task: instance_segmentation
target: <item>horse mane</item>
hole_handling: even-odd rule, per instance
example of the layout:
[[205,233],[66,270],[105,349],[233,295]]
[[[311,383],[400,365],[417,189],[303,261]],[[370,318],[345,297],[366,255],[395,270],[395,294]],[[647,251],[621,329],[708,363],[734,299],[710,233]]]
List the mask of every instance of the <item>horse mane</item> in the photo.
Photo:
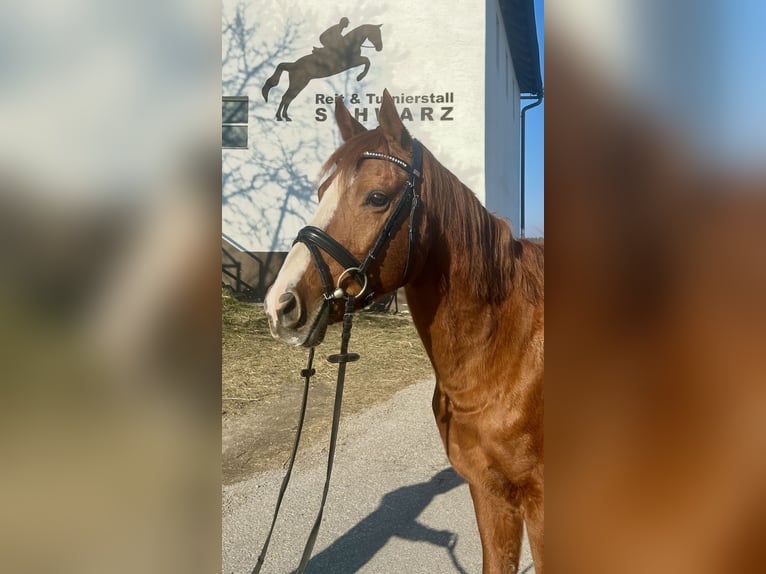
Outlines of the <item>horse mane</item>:
[[[493,215],[482,205],[474,193],[436,159],[424,145],[423,150],[423,179],[421,187],[422,204],[427,221],[426,228],[432,244],[443,242],[450,246],[450,266],[461,271],[472,291],[471,295],[492,304],[498,304],[506,300],[514,291],[522,293],[530,302],[536,303],[544,298],[543,244],[514,238],[508,222]],[[358,134],[347,141],[332,154],[322,168],[323,177],[335,168],[334,176],[340,177],[340,185],[345,188],[355,172],[361,155],[366,151],[376,151],[401,157],[402,150],[392,150],[380,128]],[[393,177],[402,170],[391,163],[383,162]]]
[[511,227],[507,221],[492,214],[484,207],[473,192],[437,160],[430,151],[424,148],[423,183],[422,194],[431,218],[429,225],[435,226],[441,236],[438,240],[450,244],[451,267],[462,270],[468,281],[473,296],[492,304],[500,304],[514,292],[520,292],[533,304],[543,299],[544,288],[543,245],[525,240],[518,240],[513,237]]

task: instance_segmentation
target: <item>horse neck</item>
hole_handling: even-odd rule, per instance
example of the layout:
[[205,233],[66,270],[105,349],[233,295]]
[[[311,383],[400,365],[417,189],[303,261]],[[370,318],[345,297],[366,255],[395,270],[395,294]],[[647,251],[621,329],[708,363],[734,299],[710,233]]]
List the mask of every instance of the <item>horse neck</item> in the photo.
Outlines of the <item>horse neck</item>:
[[347,33],[345,36],[346,41],[350,43],[352,42],[357,43],[355,42],[363,43],[368,36],[367,31],[367,25],[360,25]]
[[488,213],[472,192],[428,154],[424,161],[424,177],[422,193],[425,219],[420,252],[426,263],[406,286],[408,302],[414,322],[439,377],[460,371],[454,365],[482,359],[482,355],[497,352],[497,346],[505,344],[497,334],[499,330],[510,338],[528,338],[530,326],[534,321],[515,321],[513,317],[531,317],[536,314],[542,297],[542,256],[536,246],[514,240],[509,225]]

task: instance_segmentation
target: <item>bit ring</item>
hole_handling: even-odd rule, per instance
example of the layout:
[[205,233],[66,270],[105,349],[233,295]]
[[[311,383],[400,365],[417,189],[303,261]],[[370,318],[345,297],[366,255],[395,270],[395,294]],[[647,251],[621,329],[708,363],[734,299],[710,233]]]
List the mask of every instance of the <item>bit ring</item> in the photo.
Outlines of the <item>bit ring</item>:
[[335,299],[342,299],[346,294],[345,290],[340,286],[345,278],[352,273],[361,274],[364,280],[360,292],[355,296],[360,298],[366,290],[368,285],[368,278],[366,274],[362,274],[361,269],[357,267],[350,267],[343,271],[338,278],[336,285],[336,289],[333,294]]

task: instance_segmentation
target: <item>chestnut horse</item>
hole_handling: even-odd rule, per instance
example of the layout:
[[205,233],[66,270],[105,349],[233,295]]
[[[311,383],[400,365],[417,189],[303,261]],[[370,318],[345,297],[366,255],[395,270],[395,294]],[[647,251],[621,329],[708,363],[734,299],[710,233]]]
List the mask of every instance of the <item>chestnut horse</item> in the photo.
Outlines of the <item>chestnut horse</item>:
[[[370,131],[356,121],[342,103],[336,102],[335,116],[344,142],[325,163],[326,180],[318,187],[319,206],[310,227],[361,261],[374,249],[376,253],[361,279],[346,271],[325,243],[320,243],[323,253],[298,237],[264,303],[273,336],[294,345],[315,346],[322,340],[327,323],[342,320],[343,303],[327,294],[327,274],[340,283],[348,276],[348,294],[388,294],[404,284],[413,321],[432,363],[436,378],[433,409],[446,453],[455,470],[469,482],[483,550],[483,572],[495,574],[517,572],[524,522],[528,530],[536,572],[543,574],[544,532],[543,378],[544,326],[543,245],[513,238],[509,224],[488,213],[473,194],[404,128],[389,93],[385,90],[379,115],[379,127]],[[401,211],[399,203],[416,177],[414,198]],[[372,248],[385,225],[389,238],[381,252]],[[388,224],[392,213],[404,211],[392,232]],[[371,298],[358,297],[357,308]]]

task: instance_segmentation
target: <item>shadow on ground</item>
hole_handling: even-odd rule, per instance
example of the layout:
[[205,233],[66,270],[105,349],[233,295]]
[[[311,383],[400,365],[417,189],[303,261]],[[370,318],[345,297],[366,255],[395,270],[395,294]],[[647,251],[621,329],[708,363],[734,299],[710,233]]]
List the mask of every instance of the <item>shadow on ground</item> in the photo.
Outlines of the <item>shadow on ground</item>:
[[449,467],[436,474],[428,481],[399,488],[384,495],[377,509],[364,518],[324,550],[313,557],[307,566],[307,572],[315,574],[348,574],[355,573],[371,560],[379,550],[383,548],[391,538],[398,537],[417,542],[424,542],[444,547],[449,554],[457,572],[467,574],[456,558],[454,551],[457,541],[457,534],[447,530],[436,530],[422,524],[417,519],[437,495],[443,494],[464,483],[463,479]]

